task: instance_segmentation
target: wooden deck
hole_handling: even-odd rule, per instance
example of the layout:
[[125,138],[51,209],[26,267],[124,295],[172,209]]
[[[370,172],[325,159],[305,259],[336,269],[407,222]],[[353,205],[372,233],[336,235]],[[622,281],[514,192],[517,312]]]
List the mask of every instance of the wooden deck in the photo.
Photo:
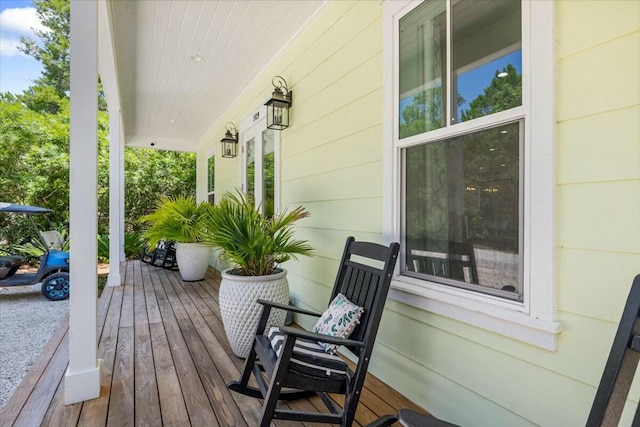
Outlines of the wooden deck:
[[[181,282],[179,274],[133,261],[124,266],[124,286],[104,289],[98,303],[99,357],[102,361],[102,385],[100,398],[66,407],[63,402],[64,375],[68,362],[68,320],[64,321],[48,343],[43,352],[0,413],[0,426],[207,426],[257,426],[262,402],[231,392],[224,386],[227,382],[238,378],[244,361],[234,356],[225,337],[218,305],[219,278],[211,270],[204,282]],[[401,406],[421,410],[397,392],[369,374],[357,413],[355,425],[364,426],[381,415],[395,413]],[[305,410],[322,407],[318,397],[283,403],[294,409]],[[317,424],[279,421],[276,426],[313,426]]]

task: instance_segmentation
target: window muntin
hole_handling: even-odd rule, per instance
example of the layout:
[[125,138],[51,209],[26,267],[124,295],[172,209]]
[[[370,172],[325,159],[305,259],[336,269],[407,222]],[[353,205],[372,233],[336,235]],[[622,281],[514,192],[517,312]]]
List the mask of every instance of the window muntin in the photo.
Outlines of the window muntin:
[[[402,274],[413,277],[523,302],[523,189],[524,129],[526,117],[521,109],[522,103],[522,2],[509,0],[476,1],[472,0],[430,0],[424,2],[399,19],[398,82],[398,141],[411,136],[410,145],[400,143],[402,160],[403,192],[401,239],[404,244]],[[482,125],[469,126],[461,124],[480,118]],[[494,114],[513,110],[510,120]]]
[[207,159],[207,176],[208,180],[207,187],[208,198],[208,202],[212,204],[215,203],[215,155],[212,156]]
[[401,268],[401,274],[516,300],[522,301],[522,246],[521,229],[523,206],[521,194],[521,156],[523,128],[522,120],[454,137],[408,147],[402,150],[404,178],[405,212],[403,231],[404,262]]

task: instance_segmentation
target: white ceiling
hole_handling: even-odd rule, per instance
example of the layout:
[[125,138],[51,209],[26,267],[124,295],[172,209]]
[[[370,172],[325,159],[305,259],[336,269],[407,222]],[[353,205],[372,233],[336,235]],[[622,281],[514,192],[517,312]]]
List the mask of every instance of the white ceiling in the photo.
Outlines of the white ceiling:
[[[112,0],[108,1],[116,70],[126,143],[130,145],[159,148],[178,149],[192,151],[196,149],[198,141],[229,106],[319,8],[325,4],[325,0],[223,0]],[[201,62],[191,59],[196,55],[202,56]]]

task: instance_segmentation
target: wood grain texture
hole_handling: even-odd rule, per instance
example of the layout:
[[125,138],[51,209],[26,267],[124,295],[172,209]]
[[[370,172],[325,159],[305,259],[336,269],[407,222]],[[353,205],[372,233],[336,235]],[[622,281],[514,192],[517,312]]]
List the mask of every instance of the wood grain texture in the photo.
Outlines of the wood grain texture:
[[[124,270],[129,278],[123,287],[105,288],[98,305],[98,319],[100,339],[98,353],[102,360],[100,398],[74,405],[64,406],[64,372],[68,362],[68,325],[64,322],[48,344],[44,353],[1,413],[2,426],[108,426],[118,427],[127,425],[146,426],[253,426],[259,423],[262,401],[228,391],[226,383],[239,378],[244,361],[234,356],[226,338],[218,306],[219,275],[211,270],[204,281],[195,283],[182,282],[178,274],[134,262],[128,262]],[[401,407],[420,409],[373,377],[368,376],[354,426],[361,427],[381,415],[395,412]],[[280,402],[281,407],[296,410],[325,410],[318,397],[290,402]],[[275,427],[317,427],[319,424],[276,421]],[[156,310],[158,322],[150,323],[149,313]],[[175,313],[181,313],[185,318],[178,318]]]

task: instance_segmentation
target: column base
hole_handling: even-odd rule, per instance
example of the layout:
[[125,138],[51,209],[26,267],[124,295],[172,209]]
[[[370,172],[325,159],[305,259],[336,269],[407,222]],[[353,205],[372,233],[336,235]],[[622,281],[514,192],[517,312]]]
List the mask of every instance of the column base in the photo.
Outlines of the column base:
[[100,397],[100,368],[102,360],[99,358],[96,368],[81,372],[71,373],[68,367],[65,376],[65,386],[64,399],[65,405],[68,405]]
[[121,277],[119,273],[119,272],[112,273],[110,272],[107,277],[107,286],[113,287],[117,286],[121,286]]

